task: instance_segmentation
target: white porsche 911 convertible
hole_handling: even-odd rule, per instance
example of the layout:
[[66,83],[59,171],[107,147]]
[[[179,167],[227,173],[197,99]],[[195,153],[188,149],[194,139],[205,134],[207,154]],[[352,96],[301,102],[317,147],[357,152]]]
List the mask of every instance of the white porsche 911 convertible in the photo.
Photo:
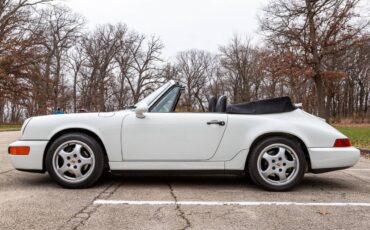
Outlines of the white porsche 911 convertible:
[[48,172],[53,179],[61,185],[68,188],[81,188],[91,186],[96,182],[105,170],[113,172],[134,170],[138,171],[149,170],[164,171],[199,172],[245,173],[257,184],[268,190],[281,191],[292,188],[300,182],[306,172],[319,173],[351,167],[359,160],[360,151],[351,146],[349,139],[322,119],[307,113],[294,106],[288,97],[278,98],[227,106],[225,96],[210,100],[209,111],[204,113],[182,112],[175,112],[183,87],[174,81],[170,81],[132,107],[122,111],[98,113],[87,113],[33,117],[23,123],[21,139],[9,145],[8,154],[14,167],[20,171],[41,172]]

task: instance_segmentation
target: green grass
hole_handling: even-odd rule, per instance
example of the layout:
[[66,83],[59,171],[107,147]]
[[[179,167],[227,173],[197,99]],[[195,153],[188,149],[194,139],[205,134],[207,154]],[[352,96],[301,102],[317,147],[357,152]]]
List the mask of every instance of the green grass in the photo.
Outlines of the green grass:
[[368,125],[362,125],[364,126],[358,125],[335,125],[336,128],[344,134],[349,137],[353,146],[358,147],[366,148],[370,149],[370,126]]
[[20,124],[0,124],[0,131],[16,131],[20,130],[22,125]]

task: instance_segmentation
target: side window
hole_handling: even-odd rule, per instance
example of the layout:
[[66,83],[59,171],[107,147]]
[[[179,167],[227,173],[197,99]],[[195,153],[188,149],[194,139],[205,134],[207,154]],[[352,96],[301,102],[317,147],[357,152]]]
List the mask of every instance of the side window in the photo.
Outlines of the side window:
[[167,92],[165,96],[161,98],[159,102],[158,102],[152,107],[151,112],[165,113],[172,112],[173,108],[174,110],[175,103],[177,103],[179,91],[180,91],[180,87],[175,87],[168,92]]

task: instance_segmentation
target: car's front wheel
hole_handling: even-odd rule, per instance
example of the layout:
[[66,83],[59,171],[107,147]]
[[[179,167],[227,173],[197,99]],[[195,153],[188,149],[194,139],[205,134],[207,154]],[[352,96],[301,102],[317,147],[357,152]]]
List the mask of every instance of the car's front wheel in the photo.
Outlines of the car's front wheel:
[[49,147],[45,160],[45,166],[51,177],[58,183],[64,187],[69,188],[82,188],[91,186],[99,179],[103,172],[104,166],[104,157],[103,150],[99,143],[91,136],[81,133],[69,133],[57,138]]
[[277,191],[282,191],[290,189],[299,183],[302,179],[306,170],[306,161],[304,153],[299,143],[292,139],[284,137],[272,137],[261,141],[253,148],[248,164],[249,175],[253,181],[268,190]]

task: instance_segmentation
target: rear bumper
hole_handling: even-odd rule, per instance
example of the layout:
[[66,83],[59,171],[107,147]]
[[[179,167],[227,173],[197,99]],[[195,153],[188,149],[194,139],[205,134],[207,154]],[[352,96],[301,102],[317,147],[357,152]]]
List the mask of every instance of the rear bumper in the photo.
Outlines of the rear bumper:
[[12,143],[8,146],[29,146],[30,148],[30,153],[27,155],[12,155],[8,154],[8,156],[14,168],[23,171],[31,171],[40,172],[44,170],[43,167],[43,158],[45,149],[48,142],[49,141],[17,141]]
[[310,148],[308,149],[310,157],[311,163],[311,168],[313,172],[320,172],[331,171],[351,167],[357,163],[360,158],[360,152],[357,148],[351,147],[346,147],[344,148]]

